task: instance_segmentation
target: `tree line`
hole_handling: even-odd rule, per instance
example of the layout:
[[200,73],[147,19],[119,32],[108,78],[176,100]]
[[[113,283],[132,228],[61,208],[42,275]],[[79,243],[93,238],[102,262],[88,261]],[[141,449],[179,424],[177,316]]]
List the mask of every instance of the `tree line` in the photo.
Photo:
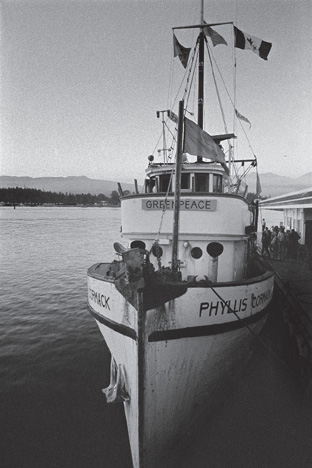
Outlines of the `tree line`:
[[[88,206],[99,205],[118,206],[120,203],[120,197],[118,191],[112,191],[109,198],[101,193],[98,195],[93,195],[89,193],[85,194],[84,193],[78,194],[56,192],[46,191],[38,189],[14,187],[16,188],[0,188],[0,202],[4,203],[7,205],[19,205],[21,204],[33,206],[47,204],[72,206],[83,205]],[[254,199],[259,198],[255,193],[248,193],[247,200],[250,204]],[[124,191],[124,196],[130,193],[129,191]],[[262,200],[268,197],[260,197]]]
[[77,194],[46,191],[37,189],[16,187],[14,188],[0,188],[0,202],[10,205],[17,205],[21,204],[33,206],[46,204],[74,206],[79,205],[87,205],[87,206],[105,203],[110,206],[118,206],[120,202],[120,198],[117,191],[112,191],[110,197],[105,196],[104,194],[94,195],[87,193]]

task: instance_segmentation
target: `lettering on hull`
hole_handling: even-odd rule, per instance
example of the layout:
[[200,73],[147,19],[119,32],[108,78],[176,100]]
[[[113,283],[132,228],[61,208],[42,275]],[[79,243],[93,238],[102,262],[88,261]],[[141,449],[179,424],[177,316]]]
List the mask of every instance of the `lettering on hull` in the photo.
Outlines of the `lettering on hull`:
[[235,312],[244,312],[247,307],[247,298],[236,300],[233,301],[231,300],[223,302],[222,301],[210,302],[202,302],[200,305],[199,317],[201,317],[204,311],[210,316],[215,315],[220,315],[227,314]]
[[89,287],[89,296],[90,300],[94,302],[105,309],[106,309],[110,310],[109,301],[110,299],[111,298],[96,291],[95,291]]
[[[206,316],[211,316],[222,315],[231,313],[235,312],[236,313],[243,312],[247,309],[248,305],[248,298],[244,298],[236,299],[235,300],[221,301],[201,302],[199,309],[199,317]],[[258,295],[252,293],[249,304],[251,307],[253,309],[259,306],[266,305],[269,301],[271,297],[271,291],[270,289]]]
[[257,296],[256,297],[253,293],[251,300],[252,308],[254,308],[265,303],[270,299],[271,295],[271,291],[269,290]]

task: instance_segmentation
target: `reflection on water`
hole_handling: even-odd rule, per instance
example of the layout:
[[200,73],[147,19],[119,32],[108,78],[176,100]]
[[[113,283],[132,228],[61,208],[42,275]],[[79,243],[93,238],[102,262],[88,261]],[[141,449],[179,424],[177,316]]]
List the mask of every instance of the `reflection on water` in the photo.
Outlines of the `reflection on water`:
[[[1,294],[0,373],[2,467],[7,468],[93,468],[132,468],[123,407],[106,405],[101,390],[109,384],[109,354],[95,323],[87,309],[86,269],[94,263],[114,259],[112,244],[120,237],[120,210],[103,208],[21,208],[0,208]],[[182,456],[177,454],[172,466],[184,468],[256,468],[288,468],[312,466],[312,442],[311,437],[312,409],[310,400],[301,393],[289,374],[267,353],[260,348],[242,377],[229,392],[224,404],[200,432],[198,437]]]

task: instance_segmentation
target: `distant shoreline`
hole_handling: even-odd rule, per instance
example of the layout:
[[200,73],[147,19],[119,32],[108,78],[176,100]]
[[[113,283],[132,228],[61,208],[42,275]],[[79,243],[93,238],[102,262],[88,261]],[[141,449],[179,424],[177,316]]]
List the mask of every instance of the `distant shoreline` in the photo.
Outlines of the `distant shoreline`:
[[96,205],[48,205],[50,204],[44,205],[22,205],[6,204],[4,205],[0,205],[0,208],[15,208],[13,209],[20,208],[120,208],[120,205],[109,205],[104,206]]

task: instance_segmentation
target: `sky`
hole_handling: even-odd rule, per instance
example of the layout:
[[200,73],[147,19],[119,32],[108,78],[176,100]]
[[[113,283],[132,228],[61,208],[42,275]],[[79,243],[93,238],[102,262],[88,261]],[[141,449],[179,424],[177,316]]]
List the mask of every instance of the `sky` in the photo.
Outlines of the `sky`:
[[[156,111],[172,107],[177,114],[179,104],[171,98],[170,91],[175,95],[185,70],[177,58],[173,60],[172,27],[198,23],[200,17],[199,0],[2,0],[0,10],[1,32],[1,134],[0,175],[42,177],[86,176],[90,178],[131,182],[135,178],[142,183],[149,154],[155,154],[155,160],[159,161],[157,149],[161,147],[161,120],[156,118]],[[250,51],[235,49],[237,76],[236,87],[237,95],[236,108],[252,123],[243,125],[248,138],[248,143],[235,142],[240,158],[250,158],[249,148],[257,155],[259,173],[272,172],[283,176],[298,177],[312,170],[310,135],[312,127],[312,0],[205,0],[205,20],[209,23],[233,21],[239,29],[274,44],[266,62]],[[233,89],[233,79],[229,66],[233,65],[233,49],[220,44],[213,49],[214,56]],[[186,47],[194,46],[194,30],[176,30],[177,39]],[[208,113],[205,117],[205,128],[211,134],[224,133],[224,129],[215,128],[218,119]],[[214,27],[231,44],[230,26]],[[215,112],[215,106],[211,100],[210,110]]]

